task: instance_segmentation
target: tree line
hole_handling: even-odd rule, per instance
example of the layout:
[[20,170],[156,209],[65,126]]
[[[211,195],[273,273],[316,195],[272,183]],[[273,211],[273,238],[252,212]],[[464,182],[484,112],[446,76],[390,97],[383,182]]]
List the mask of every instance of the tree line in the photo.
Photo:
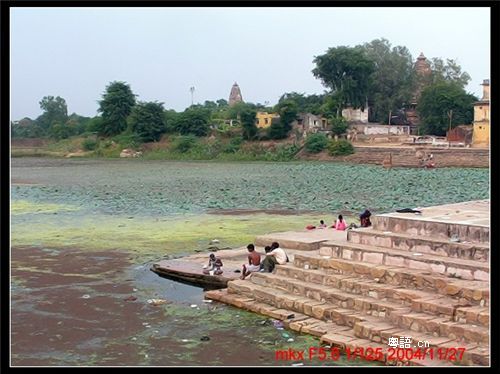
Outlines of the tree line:
[[[392,46],[387,39],[378,39],[355,47],[341,46],[328,49],[324,54],[314,57],[313,75],[320,80],[326,89],[323,94],[307,95],[303,93],[292,92],[283,94],[274,107],[251,103],[239,103],[230,107],[225,99],[193,105],[182,112],[164,109],[164,103],[139,101],[128,83],[115,81],[107,85],[99,103],[98,115],[94,117],[84,117],[75,113],[68,115],[66,100],[60,97],[46,96],[39,103],[43,113],[35,119],[25,118],[12,124],[12,137],[50,137],[56,139],[64,139],[75,135],[94,134],[105,137],[124,135],[135,138],[139,142],[158,141],[163,134],[175,133],[183,135],[206,136],[212,131],[229,132],[233,131],[231,124],[237,124],[238,134],[248,140],[280,139],[287,137],[298,114],[304,112],[327,117],[334,133],[343,133],[347,126],[341,114],[345,107],[364,108],[369,105],[369,118],[371,122],[388,123],[388,114],[407,109],[417,87],[423,88],[416,108],[421,118],[421,134],[444,135],[449,125],[448,111],[453,111],[452,126],[473,123],[473,103],[478,100],[475,96],[466,92],[464,88],[471,78],[454,59],[430,58],[431,74],[423,77],[415,73],[414,60],[407,48],[402,46]],[[279,114],[279,119],[273,120],[269,129],[259,130],[256,126],[256,115],[258,111],[274,112]]]

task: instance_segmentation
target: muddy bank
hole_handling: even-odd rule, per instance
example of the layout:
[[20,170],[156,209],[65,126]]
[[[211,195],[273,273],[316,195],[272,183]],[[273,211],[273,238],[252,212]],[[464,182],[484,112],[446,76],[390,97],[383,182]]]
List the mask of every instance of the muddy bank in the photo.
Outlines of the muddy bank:
[[[12,252],[12,328],[11,361],[14,366],[108,365],[129,366],[151,365],[155,366],[176,365],[212,366],[217,365],[291,365],[291,362],[275,362],[276,349],[306,349],[318,343],[313,337],[275,329],[271,322],[260,316],[220,304],[203,302],[203,290],[198,288],[160,278],[149,270],[149,265],[134,264],[128,253],[116,251],[84,251],[77,249],[62,249],[34,247],[13,247]],[[153,298],[166,300],[165,304],[155,306],[147,302]],[[304,365],[318,365],[319,361],[310,361]],[[346,363],[342,360],[331,365]]]

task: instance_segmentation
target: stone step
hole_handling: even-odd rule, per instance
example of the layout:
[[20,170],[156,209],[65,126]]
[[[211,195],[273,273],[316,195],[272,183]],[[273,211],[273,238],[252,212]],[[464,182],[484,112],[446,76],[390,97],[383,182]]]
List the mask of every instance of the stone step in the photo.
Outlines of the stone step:
[[447,223],[445,219],[441,219],[434,217],[426,217],[424,207],[422,216],[412,213],[389,213],[372,217],[372,226],[374,230],[395,232],[434,238],[439,239],[448,240],[455,236],[464,241],[475,243],[489,243],[489,226],[468,224],[451,221]]
[[347,236],[347,232],[330,229],[319,229],[315,230],[308,230],[293,232],[282,232],[263,235],[257,237],[254,244],[257,246],[265,247],[273,242],[278,242],[281,248],[286,248],[296,250],[310,251],[319,249],[322,242],[334,240],[345,241]]
[[[335,290],[331,290],[327,287],[289,279],[269,274],[261,274],[257,273],[252,275],[252,283],[239,280],[228,282],[228,292],[253,297],[258,301],[280,308],[289,309],[323,320],[332,320],[332,309],[341,308],[348,311],[349,316],[353,312],[377,318],[379,324],[387,322],[396,327],[403,327],[419,332],[441,336],[450,336],[454,339],[462,339],[468,342],[481,343],[489,343],[489,330],[485,327],[475,326],[471,327],[454,322],[449,318],[441,318],[420,313],[413,312],[409,309],[396,304],[381,301],[368,297],[361,297]],[[350,324],[360,322],[354,318]]]
[[451,258],[416,252],[410,252],[401,250],[377,247],[369,245],[346,242],[336,242],[331,241],[322,243],[319,254],[321,255],[368,263],[391,266],[395,266],[432,272],[461,279],[470,280],[489,281],[489,264],[484,262]]
[[[336,288],[345,292],[358,295],[369,296],[384,301],[388,300],[399,304],[400,305],[410,307],[412,311],[421,312],[439,316],[444,316],[455,317],[457,309],[470,307],[470,309],[466,322],[470,322],[478,323],[485,326],[489,326],[489,318],[488,308],[472,307],[470,303],[465,300],[461,301],[448,296],[438,295],[434,292],[412,290],[402,287],[376,283],[372,280],[350,275],[330,274],[323,270],[307,270],[291,266],[276,266],[275,275],[296,279],[302,281]],[[465,313],[458,318],[466,318]],[[479,313],[483,313],[480,317]]]
[[487,262],[489,257],[489,244],[483,243],[452,242],[449,240],[431,238],[401,233],[397,233],[386,231],[380,231],[370,228],[360,228],[347,231],[347,240],[352,243],[362,244],[406,251],[425,253],[453,258],[458,258],[468,260],[484,261]]
[[386,284],[433,292],[453,297],[464,303],[470,302],[473,305],[479,305],[484,306],[489,304],[489,283],[480,281],[467,281],[412,269],[392,266],[380,265],[352,261],[335,258],[325,258],[319,255],[309,254],[295,254],[294,265],[299,268],[309,267],[311,269],[319,269],[324,270],[328,273],[334,273],[347,275],[351,275],[368,279],[373,279],[376,283]]
[[[230,293],[226,289],[209,291],[204,294],[207,298],[215,300],[244,309],[282,320],[286,327],[298,332],[310,334],[321,337],[321,342],[337,347],[344,353],[348,347],[352,351],[359,347],[376,349],[380,347],[387,365],[401,364],[401,362],[387,361],[388,347],[373,340],[360,338],[351,327],[333,322],[325,322],[290,310],[278,308],[259,302],[252,298]],[[428,342],[429,348],[450,347],[465,347],[466,349],[461,365],[489,365],[489,349],[472,345],[468,345],[447,339],[421,335],[411,331],[406,331],[399,328],[390,328],[379,331],[380,341],[387,344],[389,338],[412,337],[414,341]],[[436,354],[433,360],[410,360],[409,365],[430,366],[448,365],[450,361],[439,361]],[[357,327],[358,334],[363,334],[377,338],[373,331],[365,323],[361,329]],[[347,320],[351,320],[356,315],[348,315],[352,312],[336,308],[336,316],[343,316]],[[367,321],[367,317],[357,316],[358,327],[361,322],[373,323],[373,321]]]

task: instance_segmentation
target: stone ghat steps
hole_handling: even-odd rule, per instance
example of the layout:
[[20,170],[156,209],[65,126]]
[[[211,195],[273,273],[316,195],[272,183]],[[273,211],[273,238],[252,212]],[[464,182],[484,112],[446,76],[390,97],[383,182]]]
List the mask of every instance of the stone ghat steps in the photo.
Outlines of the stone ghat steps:
[[425,215],[417,215],[412,213],[408,213],[408,218],[399,216],[383,215],[377,215],[372,218],[372,226],[374,230],[381,231],[389,231],[399,233],[404,233],[412,235],[417,235],[423,237],[430,237],[438,239],[448,240],[456,235],[461,241],[465,241],[473,243],[489,243],[489,227],[449,222],[436,221],[437,218],[432,217],[433,220],[425,220]]
[[[448,296],[438,295],[434,292],[413,290],[402,287],[376,283],[370,279],[365,279],[350,275],[329,274],[322,270],[306,270],[291,266],[277,266],[273,276],[278,277],[285,283],[290,281],[282,277],[307,282],[310,286],[316,284],[329,287],[330,291],[334,288],[357,296],[367,296],[385,302],[389,301],[403,307],[409,307],[412,312],[422,312],[431,315],[446,317],[456,322],[475,324],[488,327],[490,319],[488,307],[473,306],[465,300],[459,300]],[[260,273],[251,276],[257,278],[270,276],[268,274]]]
[[484,261],[487,262],[489,257],[489,244],[485,243],[473,243],[451,242],[449,240],[431,238],[399,233],[379,231],[371,228],[356,229],[348,230],[347,235],[347,240],[352,243],[369,245],[399,250],[426,253],[435,255],[468,260]]
[[325,286],[294,280],[285,277],[271,276],[267,274],[252,274],[251,282],[239,281],[232,281],[228,283],[228,292],[252,297],[259,301],[281,308],[290,309],[319,319],[334,320],[332,309],[341,308],[365,314],[375,318],[378,324],[386,322],[390,323],[392,327],[399,327],[429,335],[448,337],[453,340],[458,339],[465,342],[486,345],[489,341],[489,328],[482,326],[470,326],[452,321],[450,317],[439,317],[417,312],[412,312],[411,308],[387,301],[383,301],[370,297],[351,294]]
[[457,299],[464,304],[469,303],[473,305],[485,306],[489,304],[489,286],[488,282],[476,281],[469,281],[443,276],[439,274],[401,267],[373,264],[340,259],[336,258],[325,258],[321,256],[312,254],[296,254],[294,260],[294,266],[301,268],[307,267],[314,270],[322,270],[329,274],[339,274],[356,276],[362,279],[370,279],[377,283],[403,287],[432,292],[453,297]]
[[[298,332],[305,333],[320,337],[322,342],[330,344],[344,351],[348,348],[353,350],[359,347],[366,349],[375,349],[380,347],[384,353],[388,352],[387,342],[390,337],[412,337],[414,341],[427,341],[430,347],[440,348],[453,347],[466,349],[460,365],[489,365],[489,352],[487,348],[469,344],[465,344],[447,339],[421,335],[417,333],[399,328],[382,329],[378,332],[365,325],[359,325],[357,332],[353,329],[356,322],[372,322],[367,320],[374,317],[365,316],[348,310],[337,308],[335,317],[337,321],[330,321],[326,322],[288,309],[279,308],[260,302],[253,297],[243,296],[239,294],[230,293],[225,289],[205,292],[206,297],[215,300],[283,321],[284,326]],[[433,361],[413,359],[405,363],[418,366],[449,366],[451,361],[442,361],[434,357]],[[383,359],[387,365],[401,365],[402,361],[387,361],[388,355],[384,354]],[[372,335],[370,339],[357,336],[356,334]]]
[[456,277],[461,279],[470,280],[489,281],[489,264],[484,262],[451,258],[429,254],[377,247],[369,245],[346,242],[325,242],[320,249],[320,255],[362,262],[382,265],[404,267],[410,269],[415,269]]
[[281,248],[285,249],[290,249],[304,251],[309,251],[318,250],[324,241],[325,242],[332,239],[326,238],[309,238],[305,237],[301,238],[288,238],[286,239],[280,236],[274,236],[271,234],[263,236],[258,236],[255,241],[255,246],[264,248],[266,246],[271,245],[272,242],[278,242]]

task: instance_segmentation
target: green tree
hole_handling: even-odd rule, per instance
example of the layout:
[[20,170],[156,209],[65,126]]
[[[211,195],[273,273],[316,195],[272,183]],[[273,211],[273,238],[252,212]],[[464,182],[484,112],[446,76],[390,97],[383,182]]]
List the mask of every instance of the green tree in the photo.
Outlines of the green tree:
[[290,93],[286,93],[281,96],[277,104],[279,104],[285,101],[293,101],[297,106],[297,111],[300,113],[311,113],[317,115],[321,113],[321,107],[325,99],[325,95],[309,95],[307,96],[302,93],[292,92]]
[[372,103],[371,108],[375,122],[388,123],[388,115],[391,111],[394,112],[403,107],[405,103],[409,103],[415,88],[416,81],[415,80],[416,76],[413,66],[413,59],[407,47],[399,46],[392,47],[387,39],[376,39],[359,47],[365,54],[368,58],[374,62],[375,68],[370,77],[368,91],[368,99]]
[[166,125],[166,132],[168,133],[172,133],[178,130],[176,130],[177,123],[180,117],[180,113],[179,113],[174,110],[171,109],[169,110],[164,111],[164,121]]
[[256,124],[256,117],[257,111],[249,106],[247,106],[240,111],[239,114],[240,119],[243,131],[243,138],[249,140],[254,139],[256,135],[258,130]]
[[446,64],[442,59],[438,58],[431,58],[431,67],[432,71],[431,78],[431,83],[450,82],[454,83],[463,88],[466,86],[471,79],[470,75],[466,72],[462,72],[461,67],[454,59],[446,59]]
[[451,128],[457,125],[473,123],[473,103],[478,100],[474,95],[468,93],[458,84],[454,82],[441,82],[426,87],[422,92],[417,108],[419,114],[421,119],[421,129],[424,134],[428,134],[444,136],[450,125],[450,110],[451,112]]
[[298,110],[298,106],[294,100],[288,99],[280,102],[276,105],[275,110],[280,115],[279,119],[273,120],[269,128],[268,132],[268,136],[272,139],[282,139],[287,137],[292,127],[292,122],[297,119]]
[[227,100],[223,99],[220,99],[216,101],[218,107],[220,108],[224,108],[228,106],[228,104]]
[[176,121],[174,125],[175,130],[181,134],[184,135],[192,134],[198,136],[206,136],[208,133],[209,127],[208,125],[210,117],[210,111],[202,107],[190,107],[180,114]]
[[44,131],[37,122],[27,117],[26,117],[18,121],[11,122],[11,136],[14,138],[35,138],[40,137],[44,135]]
[[40,107],[43,111],[42,115],[36,119],[37,124],[45,131],[49,130],[50,127],[55,123],[64,123],[68,120],[67,107],[66,101],[62,97],[45,96],[39,103]]
[[102,98],[99,102],[99,107],[98,111],[102,114],[102,125],[99,131],[102,135],[110,136],[118,134],[125,130],[127,125],[126,120],[136,102],[135,97],[128,83],[115,81],[107,86]]
[[57,140],[66,139],[76,134],[77,129],[77,125],[75,121],[70,120],[69,122],[63,123],[57,122],[53,122],[49,130],[49,136]]
[[344,46],[333,48],[329,48],[324,55],[316,56],[313,61],[317,65],[312,71],[315,77],[321,79],[323,85],[331,90],[330,94],[332,95],[337,103],[337,111],[336,116],[340,115],[342,108],[351,105],[356,108],[364,105],[366,101],[371,75],[375,69],[373,61],[367,57],[363,51],[359,48],[352,48]]
[[343,117],[330,117],[329,120],[331,127],[332,133],[336,135],[341,135],[345,133],[348,127],[347,120]]
[[132,131],[138,135],[143,142],[158,141],[163,133],[166,131],[166,126],[163,112],[164,110],[163,103],[151,102],[140,102],[133,107],[129,118],[129,122]]

